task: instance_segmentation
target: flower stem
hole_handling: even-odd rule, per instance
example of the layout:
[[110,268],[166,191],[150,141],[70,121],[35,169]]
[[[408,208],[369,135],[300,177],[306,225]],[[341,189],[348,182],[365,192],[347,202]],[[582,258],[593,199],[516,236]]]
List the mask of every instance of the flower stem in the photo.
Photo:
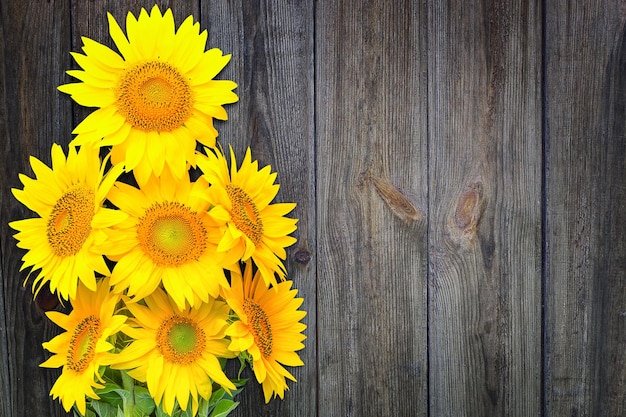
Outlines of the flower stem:
[[135,403],[134,400],[134,382],[133,378],[129,376],[126,372],[122,371],[121,373],[123,385],[124,390],[130,393],[125,403],[124,416],[127,417],[133,417]]

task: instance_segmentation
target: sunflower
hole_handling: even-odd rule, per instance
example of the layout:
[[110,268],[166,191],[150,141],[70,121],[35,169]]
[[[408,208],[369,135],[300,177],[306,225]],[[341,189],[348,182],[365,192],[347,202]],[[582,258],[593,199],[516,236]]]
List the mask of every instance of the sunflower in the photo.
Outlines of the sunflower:
[[19,232],[13,236],[18,240],[17,246],[28,251],[23,257],[21,270],[32,266],[31,272],[40,269],[33,283],[33,290],[36,294],[47,281],[52,292],[58,291],[59,296],[64,299],[75,299],[78,280],[91,290],[96,288],[95,272],[105,275],[110,273],[101,253],[94,250],[96,242],[104,237],[103,230],[124,220],[126,216],[122,213],[103,207],[106,195],[121,172],[121,167],[114,168],[105,175],[106,160],[101,163],[97,150],[90,147],[82,147],[78,152],[74,147],[70,147],[67,158],[60,145],[54,144],[51,149],[52,169],[34,157],[29,158],[36,180],[20,173],[23,189],[11,189],[15,198],[41,217],[12,221],[8,225]]
[[213,118],[227,120],[227,114],[222,105],[235,102],[239,99],[233,91],[237,84],[228,80],[213,80],[231,58],[215,48],[206,50],[207,30],[200,32],[199,24],[190,15],[176,31],[172,13],[169,8],[163,15],[155,4],[149,15],[143,8],[137,18],[129,11],[126,21],[126,36],[112,15],[108,15],[110,35],[121,55],[103,45],[83,36],[83,54],[72,53],[81,70],[72,70],[67,73],[81,82],[60,85],[59,90],[70,95],[80,105],[98,108],[76,127],[74,144],[98,144],[102,146],[112,145],[112,163],[117,164],[123,162],[127,171],[133,170],[139,184],[145,182],[151,173],[159,176],[165,164],[169,166],[176,177],[182,178],[187,168],[186,162],[192,162],[197,141],[209,147],[215,146],[217,132],[213,125]]
[[50,368],[62,367],[62,372],[49,393],[55,399],[59,397],[66,412],[75,404],[83,416],[86,411],[86,397],[100,399],[93,389],[103,387],[99,372],[99,367],[109,365],[115,356],[109,352],[115,347],[107,341],[108,337],[123,329],[127,316],[113,314],[119,297],[109,291],[108,277],[97,284],[94,292],[81,283],[78,284],[76,299],[71,301],[73,309],[69,315],[53,311],[46,313],[48,317],[66,331],[44,343],[42,347],[55,354],[39,366]]
[[145,305],[138,303],[128,303],[127,307],[134,318],[130,319],[131,325],[122,331],[134,340],[119,353],[117,361],[110,366],[114,369],[127,369],[130,376],[141,382],[146,382],[149,391],[158,406],[163,401],[163,409],[171,415],[176,400],[181,408],[186,411],[191,395],[193,415],[198,411],[198,395],[208,400],[212,391],[211,381],[218,383],[227,390],[236,390],[235,386],[224,373],[218,359],[235,357],[228,349],[228,342],[225,338],[229,308],[225,303],[212,298],[193,308],[187,306],[183,309],[179,309],[174,301],[160,288],[144,299]]
[[296,230],[297,219],[283,217],[295,208],[295,203],[268,204],[275,198],[280,186],[274,183],[277,174],[271,172],[271,166],[266,166],[259,171],[257,161],[252,161],[249,147],[247,150],[239,170],[237,170],[234,153],[231,147],[230,152],[231,164],[230,175],[225,157],[221,152],[205,149],[207,155],[198,155],[197,162],[211,186],[206,196],[214,207],[209,214],[221,225],[224,231],[217,250],[225,253],[225,264],[233,265],[240,261],[253,260],[267,285],[276,284],[275,273],[283,280],[287,272],[282,262],[286,257],[285,248],[295,243],[296,239],[288,235]]
[[305,336],[301,333],[307,326],[299,322],[307,313],[298,309],[303,302],[303,298],[295,298],[297,291],[291,289],[292,281],[284,281],[276,285],[275,290],[266,287],[258,270],[253,279],[251,262],[247,261],[242,278],[240,270],[234,269],[231,274],[231,288],[223,291],[225,300],[240,320],[230,325],[226,332],[232,341],[229,347],[234,353],[246,351],[252,356],[254,373],[258,382],[262,384],[266,403],[273,396],[277,395],[282,399],[287,386],[286,379],[297,381],[282,365],[293,366],[300,366],[304,364],[296,352],[304,347],[303,342]]
[[129,217],[124,224],[108,230],[108,239],[100,248],[108,257],[117,262],[111,274],[111,282],[117,292],[128,290],[127,295],[139,299],[149,296],[161,283],[180,308],[185,308],[185,300],[193,306],[200,302],[207,302],[209,295],[215,297],[219,295],[219,286],[229,286],[219,261],[222,257],[216,250],[220,232],[215,222],[208,214],[209,203],[198,195],[205,193],[209,185],[201,178],[191,183],[188,175],[181,179],[176,178],[166,168],[158,179],[152,175],[140,189],[118,181],[108,194],[110,201]]

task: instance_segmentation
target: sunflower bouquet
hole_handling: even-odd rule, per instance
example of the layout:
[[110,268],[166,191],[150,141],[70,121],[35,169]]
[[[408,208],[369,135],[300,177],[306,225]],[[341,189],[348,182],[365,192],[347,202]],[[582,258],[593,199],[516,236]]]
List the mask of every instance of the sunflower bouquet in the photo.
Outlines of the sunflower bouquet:
[[[108,15],[110,35],[119,52],[84,37],[82,52],[72,54],[80,69],[67,72],[79,81],[58,87],[80,105],[96,109],[77,125],[67,153],[57,143],[51,146],[51,167],[32,156],[30,162],[35,178],[20,174],[23,189],[12,189],[15,198],[39,216],[11,222],[19,248],[26,249],[21,270],[29,268],[35,296],[45,285],[71,306],[68,314],[54,310],[45,314],[64,331],[42,346],[52,354],[41,366],[62,369],[49,394],[59,400],[67,412],[90,417],[149,416],[226,416],[238,405],[234,398],[245,386],[240,371],[250,365],[267,401],[277,396],[283,399],[288,380],[296,380],[284,366],[304,365],[296,352],[304,347],[302,300],[285,275],[286,248],[295,242],[296,219],[286,217],[296,206],[291,203],[272,203],[280,188],[270,166],[260,168],[248,149],[238,166],[232,147],[226,156],[212,121],[228,119],[224,106],[237,101],[234,81],[214,79],[231,59],[216,48],[205,51],[207,35],[190,16],[176,29],[171,9],[163,13],[155,5],[149,13],[143,8],[137,18],[128,12],[125,34],[112,15]],[[238,375],[226,376],[226,362],[239,360]]]

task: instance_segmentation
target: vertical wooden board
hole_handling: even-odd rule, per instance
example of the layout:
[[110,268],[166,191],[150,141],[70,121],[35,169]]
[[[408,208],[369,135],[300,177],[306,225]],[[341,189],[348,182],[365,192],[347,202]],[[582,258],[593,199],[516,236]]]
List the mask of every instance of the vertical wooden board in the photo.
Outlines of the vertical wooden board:
[[[8,227],[8,222],[35,215],[13,198],[10,189],[23,187],[17,173],[33,176],[28,157],[34,156],[49,165],[52,142],[67,145],[71,128],[71,107],[61,98],[55,87],[63,81],[63,73],[70,60],[66,53],[70,46],[70,1],[47,2],[1,2],[0,7],[0,30],[3,42],[0,55],[0,142],[3,161],[0,165],[0,232],[1,263],[0,282],[4,323],[0,323],[2,327],[2,358],[0,414],[15,417],[35,415],[62,416],[62,408],[49,397],[49,391],[58,374],[58,370],[48,371],[38,366],[48,357],[41,344],[55,335],[58,329],[48,321],[43,311],[33,299],[29,281],[26,287],[22,285],[28,271],[19,272],[24,251],[17,248],[13,235],[15,231]],[[41,296],[38,303],[46,308],[53,308],[57,299],[44,300]]]
[[[7,261],[9,251],[6,246],[7,239],[0,241],[0,416],[9,415],[10,406],[11,390],[9,369],[8,338],[9,331],[7,327],[6,311],[4,303],[5,269],[4,265]],[[0,4],[0,152],[4,155],[9,155],[9,131],[8,108],[12,105],[6,101],[7,94],[6,63],[8,59],[5,46],[7,41],[4,33],[9,21],[3,18],[7,14]],[[0,224],[4,224],[9,220],[5,218],[5,207],[9,198],[8,181],[6,177],[9,173],[7,168],[0,170]],[[9,233],[5,225],[2,230],[4,237]],[[13,244],[14,240],[8,243]]]
[[429,15],[429,255],[429,310],[430,416],[539,416],[541,411],[541,40],[541,6],[539,1],[505,2],[486,0],[469,5],[463,1],[430,2]]
[[[160,0],[149,3],[139,0],[108,0],[96,2],[82,1],[78,0],[72,2],[72,27],[73,51],[81,52],[82,42],[80,37],[87,37],[108,46],[119,54],[109,34],[109,27],[107,13],[112,15],[125,33],[126,18],[129,11],[137,18],[142,8],[149,12],[156,3],[163,14],[168,8],[172,11],[177,28],[188,16],[193,15],[195,21],[200,21],[200,9],[198,0],[192,1],[178,2],[174,0]],[[68,76],[66,81],[71,82],[76,80]],[[72,68],[79,68],[75,63]]]
[[428,415],[427,396],[426,218],[427,196],[427,59],[425,2],[345,1],[316,3],[316,131],[318,239],[318,310],[319,416],[424,416]]
[[287,250],[286,270],[300,296],[305,300],[301,308],[308,312],[303,322],[307,325],[305,347],[299,354],[306,365],[288,369],[297,379],[297,383],[290,382],[284,400],[275,399],[265,406],[261,388],[251,371],[244,376],[250,378],[240,399],[241,403],[234,416],[316,416],[317,399],[316,340],[316,252],[314,142],[313,63],[313,1],[288,2],[268,0],[259,2],[239,1],[211,1],[202,3],[202,22],[209,32],[209,44],[232,56],[231,61],[219,77],[237,82],[238,102],[227,107],[229,121],[215,123],[220,134],[218,140],[226,150],[232,145],[239,163],[248,146],[260,165],[271,165],[273,171],[278,172],[277,182],[282,186],[275,201],[296,202],[298,207],[288,216],[298,218],[298,230],[293,234],[299,241]]
[[620,1],[592,1],[581,3],[554,0],[546,5],[546,92],[547,148],[546,208],[547,274],[545,297],[546,331],[546,416],[616,416],[626,414],[626,359],[624,352],[626,337],[626,296],[624,250],[626,243],[623,209],[626,199],[624,188],[625,160],[624,99],[626,74],[624,41],[626,10]]

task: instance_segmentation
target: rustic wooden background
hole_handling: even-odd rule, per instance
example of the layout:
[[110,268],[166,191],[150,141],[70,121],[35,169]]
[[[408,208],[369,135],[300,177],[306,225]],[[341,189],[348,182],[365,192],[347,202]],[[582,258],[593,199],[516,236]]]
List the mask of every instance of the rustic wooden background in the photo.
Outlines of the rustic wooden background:
[[[260,390],[250,382],[235,416],[469,416],[626,416],[626,71],[625,2],[614,0],[484,0],[480,1],[348,0],[249,0],[176,1],[157,3],[173,9],[177,24],[192,13],[209,32],[209,43],[234,56],[222,76],[237,81],[240,101],[228,107],[230,121],[219,124],[221,143],[232,143],[239,156],[249,144],[255,157],[279,171],[280,200],[298,202],[299,242],[289,250],[288,270],[305,301],[308,328],[304,362],[285,398],[263,406]],[[1,0],[0,5],[0,237],[0,416],[62,416],[62,409],[47,396],[57,373],[37,367],[46,358],[40,344],[56,333],[41,311],[54,307],[54,299],[32,300],[30,288],[21,286],[25,273],[18,273],[22,252],[17,249],[7,222],[30,214],[11,197],[9,188],[19,186],[18,172],[31,174],[27,158],[32,154],[48,163],[51,142],[68,144],[72,129],[87,113],[55,88],[71,79],[63,71],[75,67],[68,52],[80,50],[80,35],[108,44],[106,10],[122,21],[127,12],[153,6],[147,1]]]

